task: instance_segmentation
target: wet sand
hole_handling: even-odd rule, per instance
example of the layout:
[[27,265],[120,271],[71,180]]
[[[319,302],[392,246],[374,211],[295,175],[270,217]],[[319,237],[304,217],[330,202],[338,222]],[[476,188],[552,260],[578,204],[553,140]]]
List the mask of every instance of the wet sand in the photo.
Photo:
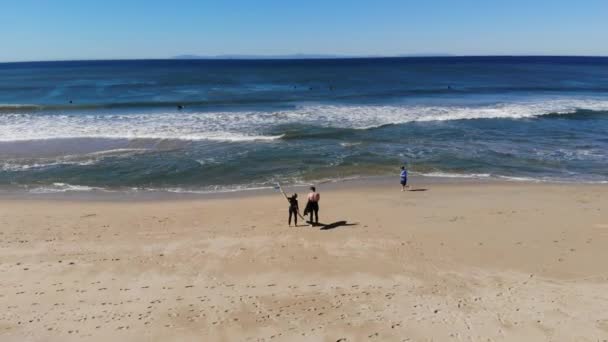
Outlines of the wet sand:
[[572,185],[564,184],[444,182],[415,185],[424,191],[399,192],[399,186],[354,184],[331,188],[321,186],[321,221],[330,227],[287,227],[287,202],[276,193],[197,198],[116,201],[102,200],[0,198],[0,341],[368,341],[602,341],[608,339],[608,185]]

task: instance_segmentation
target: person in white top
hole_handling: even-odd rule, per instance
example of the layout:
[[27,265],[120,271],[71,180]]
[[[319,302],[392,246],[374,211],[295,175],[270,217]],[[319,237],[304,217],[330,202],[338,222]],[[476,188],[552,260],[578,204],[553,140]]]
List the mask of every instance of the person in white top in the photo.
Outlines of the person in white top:
[[319,208],[320,194],[316,192],[316,188],[313,186],[310,187],[311,192],[308,194],[307,199],[308,200],[305,211],[305,214],[308,213],[310,214],[310,224],[318,224],[319,220],[318,216]]

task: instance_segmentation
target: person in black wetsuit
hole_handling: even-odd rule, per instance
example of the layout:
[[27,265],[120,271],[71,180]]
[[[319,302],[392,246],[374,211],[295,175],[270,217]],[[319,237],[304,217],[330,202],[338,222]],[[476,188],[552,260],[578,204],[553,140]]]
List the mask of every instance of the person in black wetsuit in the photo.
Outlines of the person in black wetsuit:
[[289,205],[289,214],[288,225],[291,226],[292,215],[294,219],[294,226],[298,227],[297,226],[297,222],[299,209],[297,197],[297,193],[292,196],[288,197]]

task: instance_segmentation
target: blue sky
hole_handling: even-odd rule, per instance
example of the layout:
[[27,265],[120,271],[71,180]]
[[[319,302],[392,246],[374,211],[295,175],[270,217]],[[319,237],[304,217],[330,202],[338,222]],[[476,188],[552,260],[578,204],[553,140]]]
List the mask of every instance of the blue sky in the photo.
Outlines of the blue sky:
[[133,1],[129,0],[0,0],[0,61],[129,58],[165,58],[183,54],[215,55],[220,54],[255,54],[264,55],[301,53],[363,55],[383,55],[445,53],[460,55],[519,54],[608,55],[608,0],[428,0],[408,1],[376,0],[372,1],[290,0],[226,0],[222,1],[164,0]]

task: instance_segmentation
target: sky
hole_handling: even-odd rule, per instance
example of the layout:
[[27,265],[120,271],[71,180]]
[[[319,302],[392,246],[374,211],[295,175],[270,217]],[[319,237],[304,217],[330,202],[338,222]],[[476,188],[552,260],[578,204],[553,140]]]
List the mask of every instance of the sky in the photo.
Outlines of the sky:
[[96,59],[168,58],[184,54],[206,55],[239,54],[256,55],[303,54],[324,54],[358,56],[371,55],[389,56],[411,54],[496,55],[608,55],[608,0],[399,0],[281,0],[171,0],[0,0],[0,61]]

